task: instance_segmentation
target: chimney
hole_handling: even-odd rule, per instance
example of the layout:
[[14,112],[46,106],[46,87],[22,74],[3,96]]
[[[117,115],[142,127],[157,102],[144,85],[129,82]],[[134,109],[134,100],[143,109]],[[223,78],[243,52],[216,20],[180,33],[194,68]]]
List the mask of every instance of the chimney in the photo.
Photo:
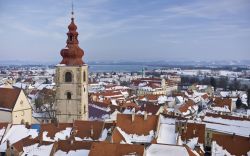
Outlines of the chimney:
[[131,116],[132,118],[132,122],[134,122],[135,117],[135,113],[133,112]]
[[43,139],[43,132],[41,133],[39,133],[38,140],[39,138],[39,143],[41,146]]
[[233,133],[233,137],[232,135],[233,138],[233,142],[235,139],[235,133]]
[[74,140],[72,138],[70,141],[70,145],[73,145],[74,144]]
[[194,148],[194,150],[198,153],[200,153],[200,149],[201,151],[200,146],[198,143],[197,143]]
[[144,114],[144,120],[147,120],[147,111],[145,111]]
[[91,129],[90,134],[92,138],[94,134],[93,125],[91,125]]
[[11,141],[7,140],[7,149],[11,148],[10,147],[10,142]]

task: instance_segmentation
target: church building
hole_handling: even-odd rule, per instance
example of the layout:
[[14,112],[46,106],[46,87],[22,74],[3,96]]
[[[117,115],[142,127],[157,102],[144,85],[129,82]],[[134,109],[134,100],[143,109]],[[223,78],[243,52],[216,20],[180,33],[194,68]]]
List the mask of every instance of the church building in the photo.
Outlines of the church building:
[[67,44],[65,48],[61,50],[62,61],[56,66],[56,75],[55,79],[56,85],[56,103],[55,107],[56,113],[56,117],[58,122],[72,122],[77,119],[84,120],[88,120],[88,88],[87,90],[88,82],[88,65],[84,63],[82,58],[84,54],[84,52],[79,46],[77,27],[74,21],[73,12],[72,10],[72,15],[71,22],[68,27],[67,40],[66,42]]

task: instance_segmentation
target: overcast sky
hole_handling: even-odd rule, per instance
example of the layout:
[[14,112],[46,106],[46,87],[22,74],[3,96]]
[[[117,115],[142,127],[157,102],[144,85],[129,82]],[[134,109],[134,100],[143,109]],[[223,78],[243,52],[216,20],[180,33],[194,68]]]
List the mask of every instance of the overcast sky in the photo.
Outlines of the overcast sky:
[[[250,58],[250,0],[74,0],[75,6],[75,20],[78,27],[80,46],[85,52],[84,61],[107,60],[145,60],[149,61],[162,60],[176,60],[180,59],[185,60],[238,60]],[[4,60],[53,61],[60,62],[61,58],[60,54],[60,50],[65,47],[67,27],[70,22],[71,0],[0,0],[0,60]]]

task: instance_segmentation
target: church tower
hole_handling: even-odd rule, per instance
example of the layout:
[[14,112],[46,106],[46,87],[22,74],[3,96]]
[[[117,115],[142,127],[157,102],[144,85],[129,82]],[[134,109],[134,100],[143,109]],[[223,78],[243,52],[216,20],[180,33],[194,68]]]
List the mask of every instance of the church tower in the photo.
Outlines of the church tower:
[[71,22],[68,27],[67,40],[66,42],[67,44],[65,48],[61,50],[62,61],[56,67],[56,75],[55,79],[56,85],[56,103],[55,107],[56,113],[56,117],[58,122],[72,122],[77,119],[86,120],[88,119],[88,88],[87,90],[88,82],[88,65],[84,63],[82,59],[84,52],[79,46],[77,27],[74,21],[73,12],[72,8],[72,15]]

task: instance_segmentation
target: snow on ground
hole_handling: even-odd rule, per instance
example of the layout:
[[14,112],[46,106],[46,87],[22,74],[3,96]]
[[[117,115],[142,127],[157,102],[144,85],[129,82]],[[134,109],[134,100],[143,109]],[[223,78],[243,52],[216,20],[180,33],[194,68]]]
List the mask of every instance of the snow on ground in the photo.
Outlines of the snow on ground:
[[71,156],[88,156],[89,152],[89,150],[81,149],[83,150],[79,150],[73,151],[72,150],[67,153],[63,151],[59,150],[53,155],[57,156],[66,156],[64,155]]
[[189,155],[185,147],[181,146],[164,145],[158,144],[151,144],[146,151],[146,156],[189,156]]
[[231,156],[231,154],[226,150],[222,148],[224,147],[219,146],[214,140],[212,143],[212,151],[211,149],[212,156]]
[[48,141],[52,142],[60,140],[65,140],[68,135],[69,138],[72,128],[71,127],[67,127],[66,129],[56,133],[54,138],[52,139],[49,137],[47,137],[47,133],[49,133],[45,131],[44,133],[43,131],[43,139],[44,141]]
[[52,151],[53,144],[47,145],[42,145],[42,146],[37,143],[38,144],[34,144],[30,146],[24,147],[23,148],[24,153],[23,151],[22,156],[34,156],[32,155],[41,156],[50,155],[51,149]]
[[122,135],[125,139],[126,143],[132,144],[130,143],[135,142],[149,142],[147,143],[151,142],[154,136],[154,132],[155,131],[151,130],[148,135],[142,135],[132,134],[128,134],[125,132],[119,127],[117,127],[118,130]]
[[10,129],[3,138],[0,146],[0,152],[2,152],[6,151],[7,145],[7,140],[9,140],[10,144],[12,144],[28,136],[32,136],[30,137],[35,138],[38,136],[38,131],[35,129],[28,129],[24,126],[26,125],[12,125],[12,127]]

